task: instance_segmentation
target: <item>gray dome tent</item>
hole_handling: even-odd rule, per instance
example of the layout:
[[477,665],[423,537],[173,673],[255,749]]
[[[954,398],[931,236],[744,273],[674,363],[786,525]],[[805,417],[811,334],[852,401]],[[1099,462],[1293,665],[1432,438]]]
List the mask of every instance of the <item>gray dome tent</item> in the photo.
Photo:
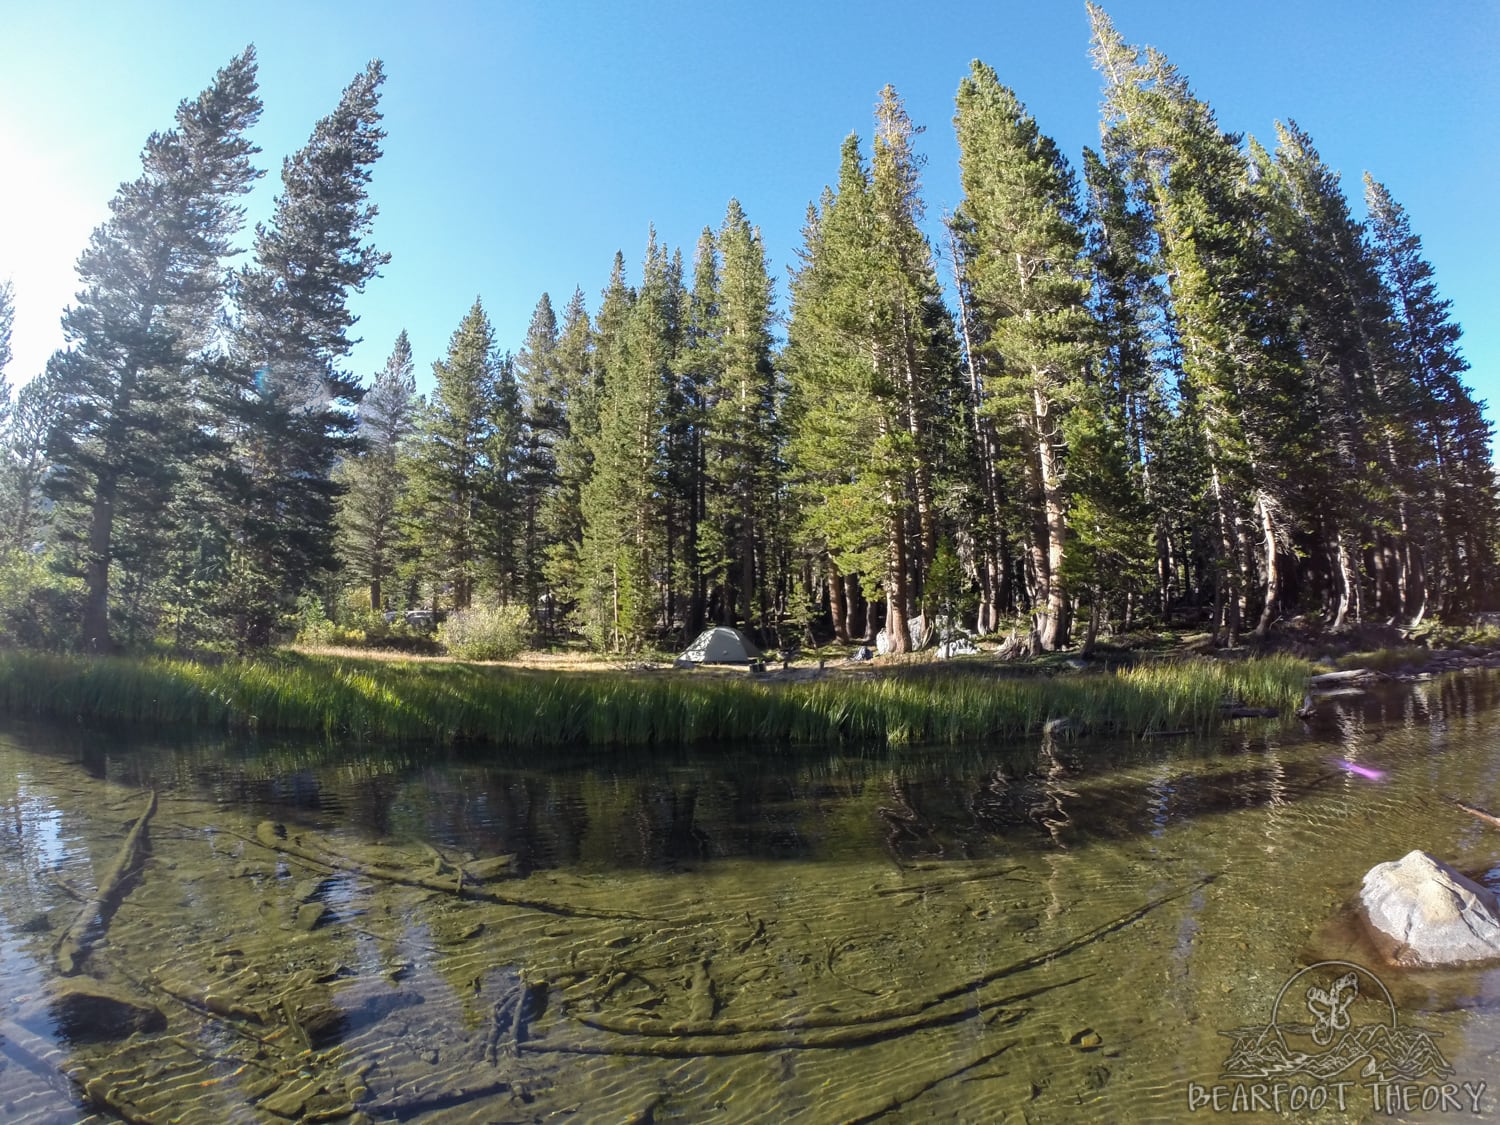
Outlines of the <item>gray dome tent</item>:
[[741,632],[731,627],[717,626],[705,630],[676,658],[675,665],[679,667],[691,667],[702,664],[723,664],[746,665],[760,659],[761,654],[757,647]]

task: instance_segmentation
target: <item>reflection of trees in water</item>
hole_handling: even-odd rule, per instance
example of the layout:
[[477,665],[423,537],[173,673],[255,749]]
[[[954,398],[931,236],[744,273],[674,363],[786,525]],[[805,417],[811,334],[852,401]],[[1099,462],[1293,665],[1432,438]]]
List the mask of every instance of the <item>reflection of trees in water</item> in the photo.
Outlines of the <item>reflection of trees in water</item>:
[[[1327,760],[1277,753],[1276,728],[1249,725],[1229,728],[1213,743],[1041,739],[998,747],[802,754],[784,750],[592,754],[572,760],[511,755],[502,765],[423,747],[341,747],[335,744],[212,740],[135,742],[74,729],[51,734],[53,755],[122,786],[194,792],[229,806],[324,830],[340,828],[391,841],[423,840],[479,855],[514,854],[522,871],[558,866],[652,867],[738,856],[793,858],[882,852],[902,861],[927,857],[983,857],[1016,847],[1062,849],[1086,840],[1152,835],[1177,821],[1250,807],[1282,808],[1331,782]],[[1312,734],[1335,744],[1339,755],[1383,768],[1392,733],[1407,730],[1424,750],[1441,751],[1454,731],[1500,700],[1500,676],[1455,676],[1418,685],[1378,688],[1362,698],[1325,701],[1311,721]]]

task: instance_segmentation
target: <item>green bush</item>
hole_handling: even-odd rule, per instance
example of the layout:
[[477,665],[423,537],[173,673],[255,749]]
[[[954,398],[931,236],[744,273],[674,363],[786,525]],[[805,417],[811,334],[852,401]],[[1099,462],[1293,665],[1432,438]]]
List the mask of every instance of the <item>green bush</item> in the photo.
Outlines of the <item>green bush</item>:
[[298,598],[295,612],[284,625],[290,625],[296,642],[301,644],[318,645],[334,644],[338,627],[327,617],[321,597],[309,592]]
[[514,656],[528,647],[530,625],[529,616],[524,607],[512,605],[495,608],[479,607],[454,612],[438,627],[438,640],[451,656],[464,660],[503,660]]
[[82,580],[62,575],[53,568],[47,559],[25,551],[12,551],[0,555],[0,644],[41,649],[69,648],[76,640],[84,593]]

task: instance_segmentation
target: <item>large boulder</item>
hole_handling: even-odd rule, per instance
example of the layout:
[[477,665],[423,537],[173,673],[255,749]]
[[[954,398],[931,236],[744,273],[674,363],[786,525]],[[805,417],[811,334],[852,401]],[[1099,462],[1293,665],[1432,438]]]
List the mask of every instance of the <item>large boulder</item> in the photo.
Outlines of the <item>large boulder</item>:
[[1370,870],[1363,880],[1360,902],[1381,949],[1394,964],[1410,966],[1443,966],[1500,959],[1500,905],[1492,891],[1419,849],[1396,861],[1381,863]]

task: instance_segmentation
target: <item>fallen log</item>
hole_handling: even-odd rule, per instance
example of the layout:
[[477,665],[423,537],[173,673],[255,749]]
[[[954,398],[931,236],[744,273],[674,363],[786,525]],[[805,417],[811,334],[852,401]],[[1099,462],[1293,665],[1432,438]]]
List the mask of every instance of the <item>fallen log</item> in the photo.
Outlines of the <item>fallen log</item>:
[[841,1049],[862,1046],[927,1029],[951,1025],[979,1016],[990,1016],[986,1022],[995,1026],[1010,1026],[1025,1018],[1032,1010],[1005,1006],[1019,997],[1005,997],[986,1003],[967,996],[958,1001],[948,1001],[916,1017],[876,1023],[856,1023],[833,1027],[780,1031],[750,1032],[694,1038],[664,1038],[634,1035],[609,1043],[554,1043],[544,1039],[536,1041],[528,1049],[534,1052],[614,1056],[635,1056],[665,1058],[687,1058],[764,1053],[785,1050],[814,1050]]
[[257,827],[253,842],[268,849],[284,853],[307,863],[380,881],[422,888],[456,896],[503,905],[521,907],[566,917],[610,919],[661,922],[665,920],[629,912],[566,906],[546,901],[499,894],[464,879],[462,869],[452,878],[420,874],[401,869],[363,863],[346,856],[303,846],[300,837],[289,834],[283,826],[264,820]]
[[1500,817],[1482,808],[1464,803],[1453,797],[1447,799],[1458,808],[1476,818],[1492,826],[1500,828]]
[[869,1125],[887,1114],[899,1111],[932,1089],[965,1073],[995,1059],[1019,1043],[1020,1039],[1012,1039],[996,1048],[986,1048],[975,1054],[955,1068],[949,1069],[935,1076],[920,1079],[885,1097],[868,1111],[847,1119],[844,1125]]
[[1312,686],[1317,686],[1342,683],[1367,678],[1375,678],[1380,674],[1374,670],[1361,668],[1320,674],[1309,677],[1308,683]]
[[[73,975],[79,972],[91,946],[101,937],[120,901],[128,889],[128,882],[139,864],[146,839],[147,825],[157,809],[157,795],[153,789],[144,811],[136,820],[110,867],[101,881],[95,894],[84,904],[53,948],[54,961],[61,975]],[[100,924],[98,932],[89,934],[96,921]]]
[[1235,704],[1231,704],[1221,708],[1221,717],[1228,719],[1263,718],[1276,718],[1280,713],[1274,708],[1253,707]]
[[1343,698],[1361,697],[1367,694],[1366,689],[1359,687],[1328,687],[1314,689],[1310,694],[1319,701]]
[[[945,988],[934,995],[859,1013],[823,1013],[767,1019],[662,1020],[658,1018],[591,1013],[575,1016],[579,1022],[598,1030],[641,1037],[684,1037],[743,1036],[833,1028],[846,1029],[859,1025],[882,1024],[911,1019],[956,999],[969,1003],[972,1012],[976,993],[1001,980],[1059,960],[1145,918],[1162,907],[1187,896],[1212,883],[1217,876],[1209,875],[1192,881],[1182,889],[1157,898],[1079,934],[1060,945],[1010,963]],[[1027,992],[1020,997],[1007,997],[1007,1002],[1035,995]]]
[[981,882],[1003,877],[1026,869],[1021,865],[1010,865],[998,870],[977,875],[968,875],[925,883],[876,889],[874,893],[878,898],[909,893],[923,894],[965,884]]

